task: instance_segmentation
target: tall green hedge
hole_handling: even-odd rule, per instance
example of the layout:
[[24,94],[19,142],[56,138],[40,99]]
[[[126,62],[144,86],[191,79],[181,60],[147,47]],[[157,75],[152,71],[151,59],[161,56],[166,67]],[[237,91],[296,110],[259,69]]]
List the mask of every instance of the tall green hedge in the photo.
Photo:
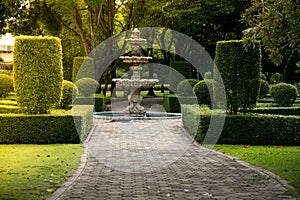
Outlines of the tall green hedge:
[[73,82],[82,78],[94,78],[94,59],[90,57],[74,57],[73,62],[72,79]]
[[20,106],[24,107],[27,112],[33,114],[39,114],[49,113],[52,108],[59,104],[61,96],[61,90],[63,78],[62,59],[62,48],[60,39],[55,37],[43,37],[23,36],[15,37],[14,56],[14,86],[18,103]]
[[[245,49],[242,40],[232,40],[230,41],[221,41],[217,42],[216,50],[215,63],[223,80],[226,92],[227,102],[228,108],[232,113],[237,113],[240,108],[245,111],[250,108],[254,107],[258,98],[260,82],[261,60],[261,50],[259,42],[253,42],[252,46]],[[219,84],[215,84],[216,86]]]

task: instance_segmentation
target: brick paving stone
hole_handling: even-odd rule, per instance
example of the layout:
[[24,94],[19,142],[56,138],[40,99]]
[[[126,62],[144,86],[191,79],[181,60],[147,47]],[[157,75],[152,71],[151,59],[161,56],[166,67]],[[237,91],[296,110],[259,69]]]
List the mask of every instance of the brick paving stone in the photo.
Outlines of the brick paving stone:
[[271,200],[294,199],[285,195],[287,189],[282,184],[265,173],[252,166],[241,161],[212,150],[206,149],[193,141],[183,128],[180,120],[146,121],[140,120],[124,122],[95,119],[96,126],[91,134],[90,139],[84,143],[86,150],[86,162],[82,166],[79,177],[63,190],[63,187],[47,199],[51,200],[58,199],[64,200],[75,199],[89,200],[94,199],[171,199],[205,199],[230,200],[239,199]]

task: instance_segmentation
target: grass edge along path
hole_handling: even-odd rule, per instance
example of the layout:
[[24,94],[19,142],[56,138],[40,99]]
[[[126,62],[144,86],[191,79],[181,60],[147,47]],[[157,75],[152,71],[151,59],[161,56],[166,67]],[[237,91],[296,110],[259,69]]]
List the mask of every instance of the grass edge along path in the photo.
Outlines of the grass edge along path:
[[218,151],[227,155],[235,157],[239,159],[247,162],[255,166],[260,167],[269,171],[282,178],[287,181],[290,185],[294,187],[296,191],[288,189],[287,193],[300,199],[300,163],[300,146],[259,146],[237,145],[215,145],[214,150]]
[[76,170],[80,162],[80,159],[84,149],[82,144],[61,144],[39,145],[16,144],[18,145],[0,145],[0,199],[30,199],[32,200],[45,199],[53,193],[56,189],[59,186]]

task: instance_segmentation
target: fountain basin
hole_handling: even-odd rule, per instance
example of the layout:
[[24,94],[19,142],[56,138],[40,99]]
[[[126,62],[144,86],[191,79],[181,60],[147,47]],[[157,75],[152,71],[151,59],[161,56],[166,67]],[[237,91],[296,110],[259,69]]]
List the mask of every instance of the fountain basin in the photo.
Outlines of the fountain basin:
[[123,113],[125,112],[112,111],[108,111],[110,112],[94,112],[94,118],[99,119],[118,120],[155,120],[174,119],[181,119],[182,117],[183,116],[179,113],[175,113],[157,112],[146,112],[145,115],[141,116],[140,114],[139,116]]

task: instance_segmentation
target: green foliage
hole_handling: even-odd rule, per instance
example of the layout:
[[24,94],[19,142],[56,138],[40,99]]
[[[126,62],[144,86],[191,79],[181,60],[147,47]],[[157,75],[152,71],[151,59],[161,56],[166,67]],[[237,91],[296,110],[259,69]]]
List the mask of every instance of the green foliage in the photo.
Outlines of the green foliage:
[[73,99],[75,99],[78,95],[79,92],[77,86],[73,83],[69,81],[63,80],[62,87],[62,96],[61,100],[60,105],[61,108],[66,109],[70,108],[71,104],[73,103]]
[[300,116],[300,107],[259,107],[261,108],[256,108],[250,111],[253,113],[269,114],[282,115],[296,115]]
[[2,98],[7,96],[8,94],[9,93],[13,91],[14,90],[13,83],[13,78],[11,76],[4,74],[0,74],[0,97]]
[[271,85],[281,83],[283,82],[283,78],[282,74],[278,73],[276,73],[272,75],[270,79],[270,84],[273,84]]
[[171,65],[172,68],[177,71],[183,76],[187,79],[190,79],[192,75],[192,68],[191,64],[185,61],[174,61],[176,62],[172,62]]
[[42,37],[20,36],[15,38],[14,57],[14,84],[17,100],[20,106],[25,108],[28,113],[35,114],[40,114],[49,113],[52,108],[58,105],[61,97],[61,90],[63,78],[62,65],[62,51],[60,39],[55,37]]
[[75,83],[78,88],[80,94],[86,97],[91,96],[91,95],[96,93],[96,92],[100,86],[100,84],[95,79],[89,78],[81,78]]
[[[227,115],[224,126],[222,132],[218,141],[219,144],[233,144],[256,145],[300,145],[300,116],[287,116],[273,115],[251,114],[239,114],[237,115]],[[196,141],[203,142],[210,124],[211,114],[206,113],[202,113],[195,111],[195,107],[190,105],[183,105],[182,113],[183,117],[183,121],[184,125],[187,130],[193,129],[192,124],[186,122],[192,121],[198,118],[199,122],[197,132]],[[215,114],[214,119],[218,121],[218,117],[222,118],[224,116],[218,116],[218,114]]]
[[4,62],[4,58],[0,56],[0,62]]
[[212,100],[210,95],[210,91],[213,91],[213,80],[211,79],[207,79],[200,81],[194,85],[193,89],[196,96],[198,100],[200,106],[201,105],[203,104],[211,106],[212,104]]
[[162,97],[164,97],[163,104],[164,109],[168,112],[176,113],[180,113],[181,111],[181,104],[194,104],[196,103],[196,99],[195,98],[190,96],[191,97],[178,97],[177,95],[173,94],[166,94]]
[[186,96],[192,96],[194,95],[193,90],[194,85],[197,83],[198,83],[199,80],[195,79],[186,79],[182,81],[177,85],[177,92],[179,95]]
[[265,74],[261,73],[260,74],[260,79],[263,80],[267,81],[267,78]]
[[174,94],[165,94],[164,97],[163,106],[164,108],[167,112],[180,113],[181,109],[180,103],[177,96]]
[[269,88],[270,90],[268,82],[262,79],[260,79],[260,88],[259,92],[260,90],[259,95],[260,99],[261,98],[265,96],[269,93]]
[[82,110],[77,109],[75,114],[58,114],[36,115],[23,115],[19,114],[9,115],[0,115],[0,143],[14,144],[15,143],[41,144],[60,143],[80,143],[80,138],[84,138],[87,134],[92,125],[92,109],[86,107],[81,109]]
[[2,64],[0,61],[0,69],[3,70],[13,70],[13,63],[6,63],[2,62]]
[[77,105],[93,105],[94,107],[94,111],[96,112],[100,112],[104,111],[105,108],[104,97],[102,94],[99,94],[95,95],[95,97],[79,97],[74,100],[74,104]]
[[94,78],[94,59],[90,57],[74,57],[73,62],[72,79],[73,82],[82,78]]
[[265,49],[269,52],[271,60],[278,65],[281,63],[284,56],[282,54],[285,49],[291,48],[298,49],[300,41],[299,34],[300,27],[300,23],[294,23],[299,21],[300,9],[298,0],[272,0],[256,1],[252,0],[252,6],[246,10],[242,16],[242,20],[252,27],[245,32],[245,37],[257,40],[261,40]]
[[298,93],[297,89],[294,85],[285,83],[278,83],[280,84],[273,85],[270,90],[271,95],[275,102],[281,106],[291,106],[295,101],[297,97]]
[[[228,108],[231,112],[236,114],[241,107],[244,112],[248,109],[253,108],[256,104],[257,99],[259,94],[260,78],[261,64],[261,53],[260,46],[259,42],[254,42],[247,48],[244,47],[242,40],[234,40],[230,41],[221,41],[217,43],[215,61],[216,66],[218,69],[222,77],[226,92],[227,102]],[[215,80],[216,82],[219,80]],[[218,84],[214,85],[217,86]]]

